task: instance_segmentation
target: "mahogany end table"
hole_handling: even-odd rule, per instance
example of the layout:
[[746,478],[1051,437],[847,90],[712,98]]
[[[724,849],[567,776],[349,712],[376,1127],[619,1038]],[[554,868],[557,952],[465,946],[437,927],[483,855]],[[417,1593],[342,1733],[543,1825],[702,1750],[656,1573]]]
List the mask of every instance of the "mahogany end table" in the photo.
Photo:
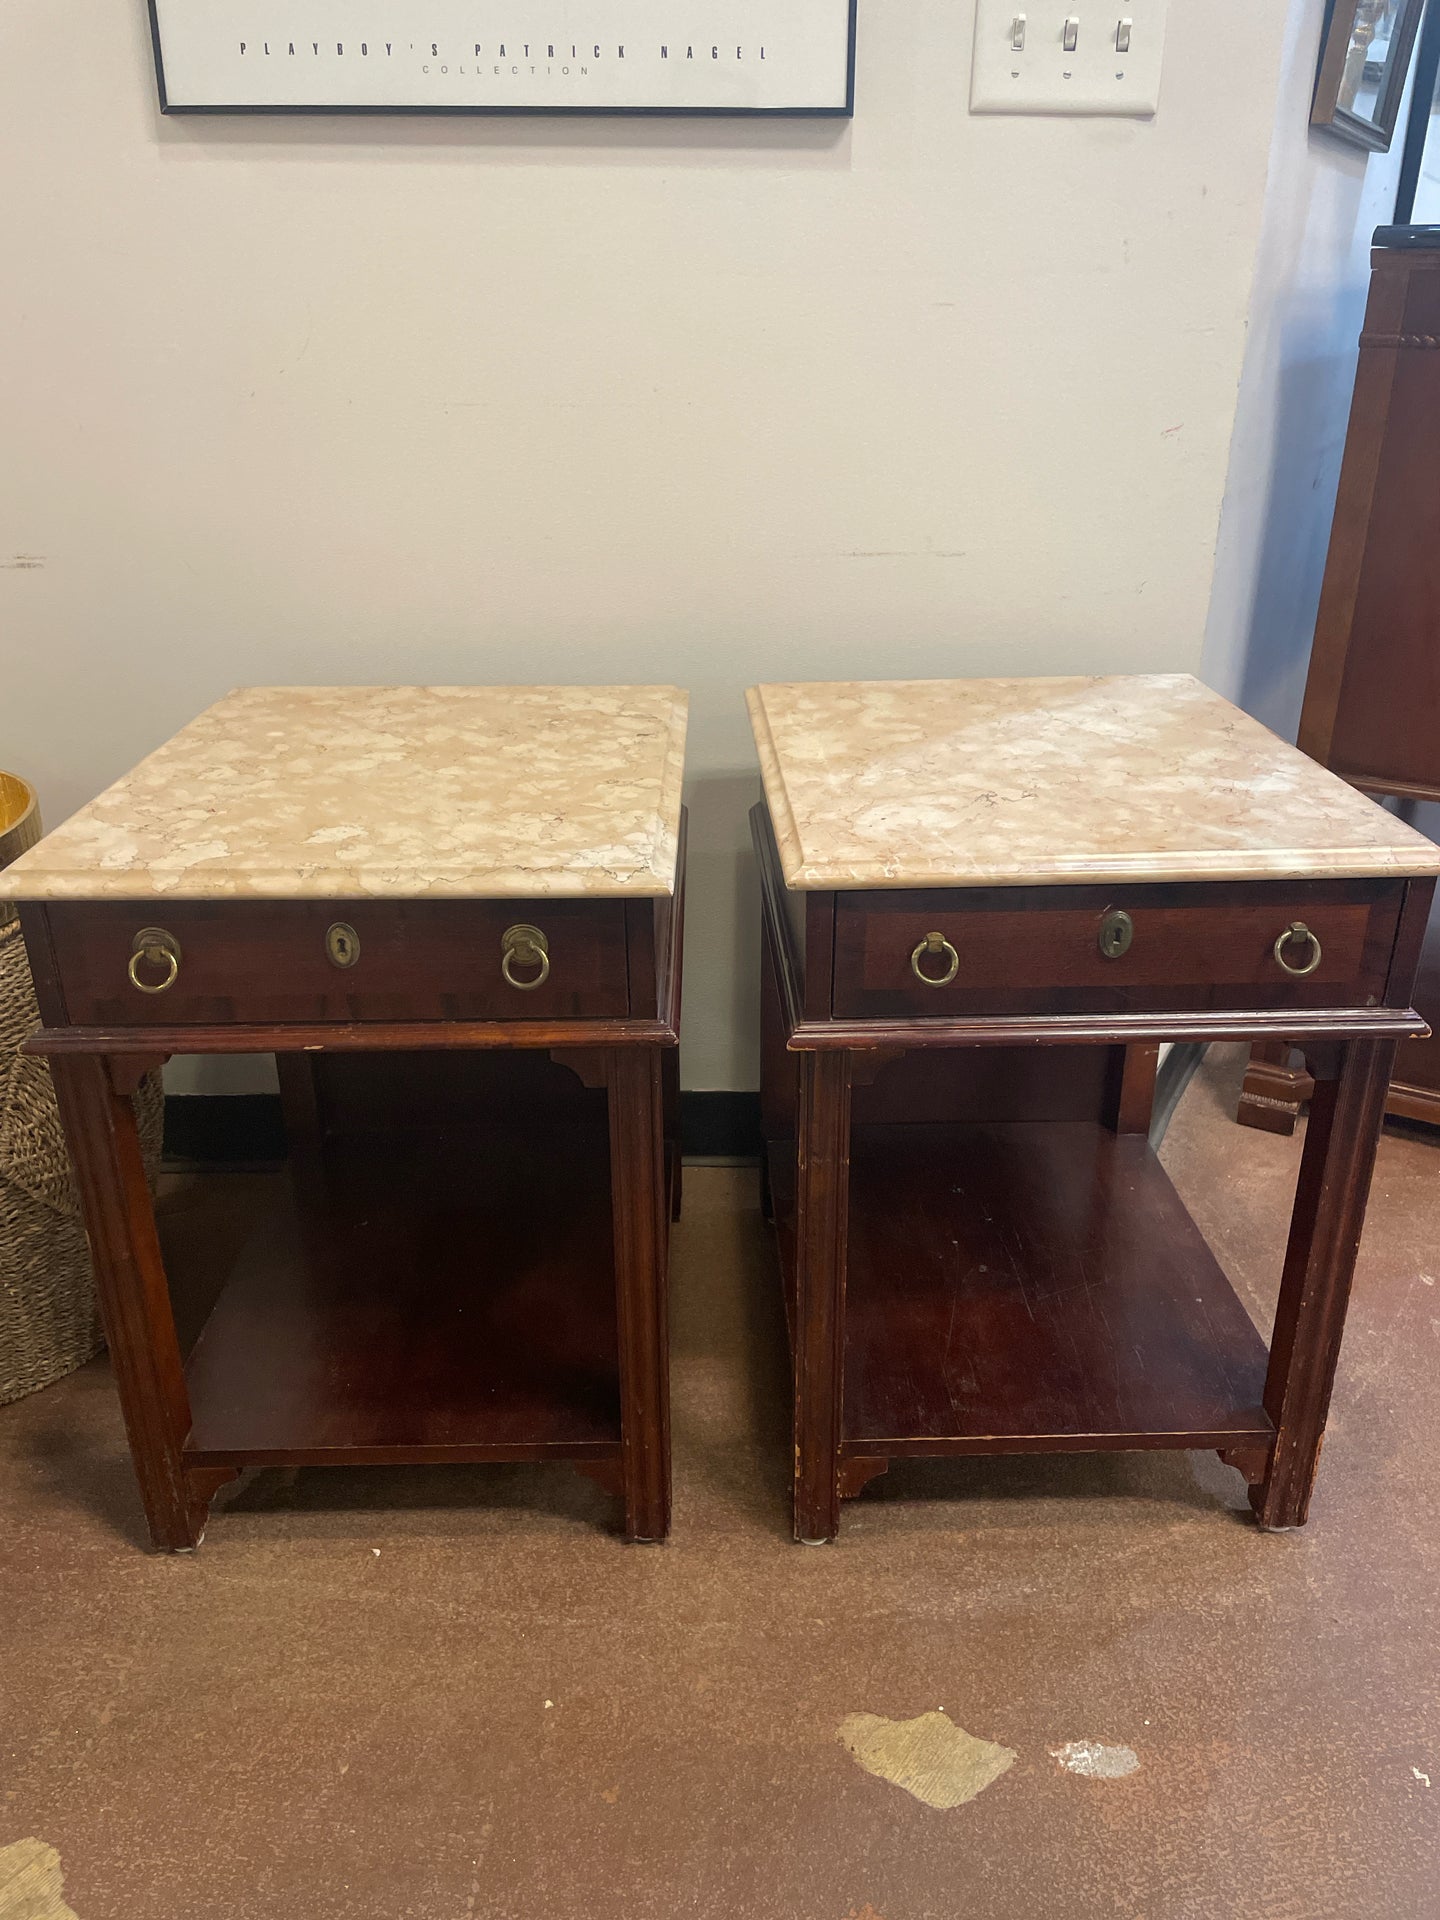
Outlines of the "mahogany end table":
[[[1425,1030],[1410,1000],[1440,850],[1186,675],[762,686],[748,696],[766,792],[752,819],[763,897],[763,1112],[767,1207],[777,1230],[794,1367],[794,1533],[808,1543],[836,1536],[841,1505],[898,1456],[1210,1447],[1244,1473],[1260,1524],[1281,1529],[1304,1523],[1325,1423],[1391,1065],[1398,1040]],[[1147,1142],[1160,1043],[1301,1034],[1318,1073],[1274,1328],[1267,1348]]]
[[[569,1460],[621,1496],[629,1539],[664,1539],[670,1514],[666,1290],[667,1226],[680,1192],[675,1120],[684,864],[681,782],[687,702],[675,688],[249,688],[223,699],[11,868],[45,1027],[31,1047],[49,1058],[84,1208],[107,1338],[153,1544],[176,1551],[199,1544],[213,1493],[248,1466]],[[257,1200],[199,1232],[192,1208],[170,1233],[151,1205],[130,1098],[143,1075],[174,1055],[275,1054],[291,1155]]]

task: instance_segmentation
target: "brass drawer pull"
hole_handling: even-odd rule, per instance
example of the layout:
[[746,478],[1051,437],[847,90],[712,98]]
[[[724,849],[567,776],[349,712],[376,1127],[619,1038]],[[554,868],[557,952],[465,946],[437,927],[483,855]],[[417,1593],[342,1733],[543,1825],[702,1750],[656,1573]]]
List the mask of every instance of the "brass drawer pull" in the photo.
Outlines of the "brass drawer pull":
[[[542,986],[550,974],[550,962],[547,938],[543,932],[531,925],[517,924],[507,929],[502,937],[501,971],[506,983],[517,990],[530,991]],[[527,968],[539,966],[534,978],[518,979],[512,969],[512,963]]]
[[[1303,921],[1296,921],[1283,931],[1275,941],[1273,951],[1275,959],[1286,972],[1298,977],[1309,975],[1319,967],[1322,956],[1322,947],[1319,939]],[[1293,965],[1286,959],[1284,949],[1291,940],[1309,942],[1310,956],[1304,965]]]
[[[174,935],[163,929],[148,926],[135,934],[127,970],[130,981],[137,990],[149,994],[163,993],[173,986],[178,976],[182,955],[180,944]],[[157,982],[142,980],[139,971],[142,961],[151,968],[165,967],[165,976]]]
[[[959,960],[958,953],[951,943],[938,931],[930,931],[914,949],[911,955],[911,967],[917,979],[931,987],[942,987],[954,979],[958,970]],[[947,955],[946,969],[943,974],[933,975],[923,971],[921,963],[925,955]]]

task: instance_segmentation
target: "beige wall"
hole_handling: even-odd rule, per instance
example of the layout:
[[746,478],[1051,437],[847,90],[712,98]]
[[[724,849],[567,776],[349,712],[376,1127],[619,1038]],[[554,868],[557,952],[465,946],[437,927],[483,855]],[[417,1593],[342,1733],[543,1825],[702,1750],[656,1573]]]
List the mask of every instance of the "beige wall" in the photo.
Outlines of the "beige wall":
[[740,692],[751,678],[1195,668],[1200,658],[1283,38],[1280,0],[1173,0],[1162,110],[1154,124],[968,118],[970,8],[947,0],[862,0],[855,124],[159,119],[141,0],[11,0],[0,14],[0,429],[0,760],[32,776],[57,820],[230,685],[259,681],[676,679],[692,688],[692,869],[685,1078],[699,1088],[754,1084],[755,931],[743,815],[756,787]]

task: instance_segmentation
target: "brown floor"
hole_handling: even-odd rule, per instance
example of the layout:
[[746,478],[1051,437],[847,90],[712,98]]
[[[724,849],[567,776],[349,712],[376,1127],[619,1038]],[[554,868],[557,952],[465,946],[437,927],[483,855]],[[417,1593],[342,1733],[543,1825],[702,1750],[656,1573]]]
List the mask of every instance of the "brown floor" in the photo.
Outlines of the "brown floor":
[[[1247,1521],[1240,1479],[1211,1456],[1123,1456],[900,1465],[853,1506],[837,1547],[803,1550],[787,1540],[781,1322],[751,1171],[692,1170],[674,1266],[675,1535],[667,1549],[626,1548],[604,1530],[607,1502],[567,1469],[265,1472],[241,1488],[193,1559],[145,1554],[117,1409],[103,1364],[0,1414],[0,1846],[33,1835],[60,1850],[67,1900],[80,1919],[549,1920],[724,1916],[726,1920],[1210,1920],[1403,1920],[1440,1913],[1440,1543],[1440,1142],[1390,1133],[1384,1143],[1327,1451],[1308,1530],[1266,1538]],[[1173,1175],[1258,1319],[1268,1315],[1299,1144],[1233,1126],[1239,1055],[1220,1049],[1185,1098],[1165,1149]],[[939,1813],[859,1769],[835,1737],[848,1713],[907,1717],[939,1707],[970,1732],[1017,1750],[1017,1763],[969,1805]],[[1129,1744],[1141,1765],[1128,1780],[1093,1780],[1062,1772],[1049,1749],[1079,1738]]]

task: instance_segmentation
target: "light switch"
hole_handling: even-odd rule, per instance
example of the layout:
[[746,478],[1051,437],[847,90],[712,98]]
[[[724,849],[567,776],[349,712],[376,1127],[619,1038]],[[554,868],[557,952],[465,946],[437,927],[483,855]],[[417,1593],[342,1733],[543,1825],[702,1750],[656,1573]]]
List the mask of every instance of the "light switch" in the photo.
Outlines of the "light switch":
[[1127,14],[1092,14],[1083,24],[1072,0],[1045,0],[1039,12],[1032,1],[1021,14],[1012,0],[977,0],[970,103],[972,113],[1150,116],[1158,110],[1167,0],[1130,0]]

